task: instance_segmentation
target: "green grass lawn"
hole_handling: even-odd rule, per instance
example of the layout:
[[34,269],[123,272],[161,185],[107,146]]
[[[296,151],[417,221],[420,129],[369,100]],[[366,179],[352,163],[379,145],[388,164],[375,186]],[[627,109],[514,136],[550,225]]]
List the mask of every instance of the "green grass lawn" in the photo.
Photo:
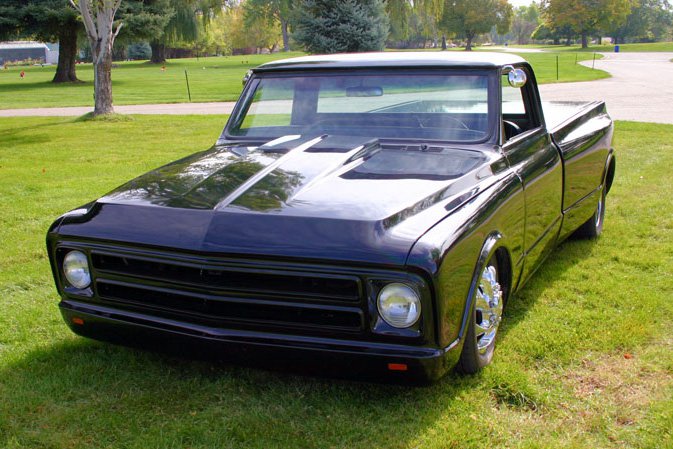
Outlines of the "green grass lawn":
[[[280,53],[271,55],[259,55],[172,60],[166,64],[166,70],[162,72],[162,67],[144,62],[121,62],[112,70],[113,86],[113,97],[115,105],[189,102],[185,77],[185,69],[188,73],[192,102],[219,101],[236,101],[242,88],[242,78],[248,69],[272,60],[301,55],[298,53]],[[73,84],[52,84],[55,67],[14,67],[7,70],[0,70],[0,109],[71,106],[93,106],[93,73],[91,63],[77,66],[78,77],[84,82]],[[594,70],[575,64],[575,56],[561,55],[560,71],[560,81],[575,81],[596,79],[608,76],[605,72]],[[546,54],[524,54],[538,74],[539,82],[556,82],[556,56]],[[593,56],[581,54],[579,60],[587,59]],[[26,75],[24,79],[19,76],[22,69]]]
[[[145,62],[118,62],[112,71],[114,103],[119,105],[130,104],[174,103],[189,101],[185,77],[185,69],[188,73],[192,102],[221,101],[235,101],[241,92],[243,75],[251,68],[273,60],[302,55],[299,53],[279,53],[271,55],[258,55],[223,57],[181,59],[171,60],[165,66],[167,70],[162,71],[162,66]],[[77,76],[83,83],[54,85],[51,81],[56,67],[13,67],[7,70],[0,70],[0,109],[17,108],[71,106],[93,106],[93,73],[92,64],[79,64],[77,68]],[[21,79],[19,75],[22,70],[26,72],[25,78]]]
[[[573,52],[614,52],[614,45],[608,44],[603,45],[590,45],[587,49],[582,49],[580,45],[573,45],[569,46],[561,45],[512,45],[513,48],[533,48],[542,49],[546,51]],[[620,52],[673,52],[673,42],[656,42],[654,43],[641,43],[619,44],[620,48]]]
[[673,164],[673,126],[629,123],[617,125],[618,172],[608,203],[604,233],[598,241],[568,241],[558,248],[525,288],[508,305],[494,364],[475,377],[449,376],[435,385],[421,388],[340,381],[252,369],[219,362],[194,361],[95,342],[73,335],[61,320],[44,244],[46,228],[58,215],[103,194],[133,176],[212,144],[224,123],[225,117],[142,116],[125,122],[80,122],[64,118],[30,118],[0,119],[0,289],[3,307],[0,316],[0,448],[27,448],[439,448],[664,448],[673,446],[673,339],[670,332],[673,254],[670,168]]
[[[518,54],[530,63],[534,70],[538,83],[543,84],[561,82],[569,82],[588,81],[607,78],[610,76],[607,72],[592,69],[579,64],[579,62],[593,59],[593,54],[579,53],[574,54],[564,53],[556,53],[551,51],[542,53],[524,53]],[[597,55],[597,59],[603,58],[601,55]],[[557,74],[557,57],[558,59],[558,77]]]

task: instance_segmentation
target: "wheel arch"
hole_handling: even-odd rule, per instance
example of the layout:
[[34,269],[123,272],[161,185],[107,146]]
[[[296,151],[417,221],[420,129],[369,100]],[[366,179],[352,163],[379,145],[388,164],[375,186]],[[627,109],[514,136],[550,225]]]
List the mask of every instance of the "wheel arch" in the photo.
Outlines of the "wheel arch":
[[475,294],[481,273],[488,262],[491,258],[495,257],[498,264],[499,275],[504,284],[502,287],[505,301],[508,301],[513,283],[513,274],[511,253],[505,244],[502,233],[498,231],[492,231],[486,238],[483,244],[473,272],[469,290],[462,316],[462,320],[458,336],[462,340],[465,334],[470,317],[474,301]]
[[524,239],[524,217],[525,205],[522,182],[516,173],[509,172],[454,211],[419,238],[410,250],[406,263],[407,267],[421,271],[431,278],[433,291],[433,317],[439,347],[445,350],[456,348],[459,353],[465,332],[465,311],[470,309],[475,286],[475,273],[480,273],[479,269],[497,250],[499,261],[506,267],[508,292],[515,291],[522,264]]
[[609,154],[608,159],[606,166],[604,178],[604,182],[606,193],[609,193],[613,184],[614,179],[616,171],[616,158],[614,154],[614,150],[611,150]]

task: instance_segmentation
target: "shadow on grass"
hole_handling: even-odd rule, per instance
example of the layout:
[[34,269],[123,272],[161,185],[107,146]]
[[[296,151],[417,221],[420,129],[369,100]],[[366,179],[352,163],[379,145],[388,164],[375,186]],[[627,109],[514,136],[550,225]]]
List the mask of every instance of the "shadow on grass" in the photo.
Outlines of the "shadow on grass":
[[[0,127],[0,142],[8,149],[13,149],[19,146],[26,145],[31,145],[53,141],[53,136],[47,132],[42,133],[38,133],[37,130],[53,127],[57,127],[73,121],[72,118],[63,118],[63,120],[56,121],[50,120],[48,122],[4,129]],[[33,119],[27,117],[28,120]]]
[[[235,447],[258,448],[285,447],[399,447],[419,446],[419,437],[435,431],[440,420],[449,420],[439,428],[457,429],[443,447],[478,447],[478,424],[473,419],[488,419],[481,415],[494,406],[518,407],[528,413],[537,411],[541,396],[527,375],[507,360],[496,360],[496,364],[477,376],[461,377],[451,373],[435,385],[421,388],[307,376],[291,364],[287,369],[269,371],[216,360],[194,358],[202,354],[178,351],[178,355],[127,348],[74,337],[66,337],[55,343],[26,353],[0,370],[0,431],[0,447],[116,447],[123,441],[123,447]],[[503,332],[525,320],[529,309],[552,281],[580,260],[591,256],[594,241],[568,241],[557,249],[521,292],[510,301]]]
[[[340,447],[350,440],[353,446],[371,447],[374,440],[384,447],[403,447],[433,424],[448,402],[455,401],[462,391],[477,388],[482,382],[481,377],[461,378],[452,375],[432,387],[414,388],[308,377],[276,371],[271,372],[232,365],[223,362],[201,361],[119,347],[78,338],[33,351],[0,371],[0,391],[4,390],[0,416],[0,427],[26,447],[49,446],[52,439],[82,442],[73,447],[88,447],[91,440],[103,448],[125,440],[125,447],[143,447],[145,438],[154,447],[190,446],[229,447],[233,441],[245,443],[244,447]],[[12,440],[0,439],[0,447],[12,447]],[[184,441],[186,433],[190,444]]]
[[561,278],[566,271],[574,266],[581,260],[592,257],[597,240],[578,239],[571,237],[556,247],[523,287],[508,301],[503,318],[503,324],[499,331],[498,338],[502,339],[507,334],[508,330],[514,327],[525,319],[536,300],[549,288],[549,284]]
[[5,91],[17,92],[26,91],[32,91],[36,89],[54,89],[66,91],[70,89],[79,89],[88,86],[93,87],[93,82],[79,80],[81,81],[70,83],[52,83],[51,81],[35,82],[27,81],[29,82],[22,82],[4,83],[0,84],[0,92]]

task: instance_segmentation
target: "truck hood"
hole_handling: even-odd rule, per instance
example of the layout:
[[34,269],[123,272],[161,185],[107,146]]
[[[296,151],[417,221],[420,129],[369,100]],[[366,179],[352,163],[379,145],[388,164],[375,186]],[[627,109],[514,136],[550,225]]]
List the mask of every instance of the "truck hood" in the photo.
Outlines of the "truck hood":
[[258,146],[236,143],[219,145],[148,173],[127,183],[97,201],[86,220],[64,220],[59,230],[60,234],[188,250],[269,257],[280,256],[402,265],[414,242],[432,226],[490,184],[503,162],[497,153],[475,146],[460,148],[441,146],[387,144],[361,137],[327,136],[286,136]]

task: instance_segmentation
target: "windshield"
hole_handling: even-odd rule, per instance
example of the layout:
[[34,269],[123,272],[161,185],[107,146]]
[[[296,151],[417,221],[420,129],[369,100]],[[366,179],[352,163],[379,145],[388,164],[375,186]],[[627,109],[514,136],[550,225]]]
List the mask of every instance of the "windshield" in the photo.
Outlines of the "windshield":
[[466,142],[484,141],[488,136],[488,76],[484,74],[473,75],[441,74],[437,72],[430,74],[426,70],[422,73],[392,71],[373,74],[285,75],[281,74],[252,79],[250,88],[252,92],[245,97],[245,102],[230,122],[226,134],[237,137],[274,138],[286,135],[329,134],[368,136],[375,138],[427,139]]

